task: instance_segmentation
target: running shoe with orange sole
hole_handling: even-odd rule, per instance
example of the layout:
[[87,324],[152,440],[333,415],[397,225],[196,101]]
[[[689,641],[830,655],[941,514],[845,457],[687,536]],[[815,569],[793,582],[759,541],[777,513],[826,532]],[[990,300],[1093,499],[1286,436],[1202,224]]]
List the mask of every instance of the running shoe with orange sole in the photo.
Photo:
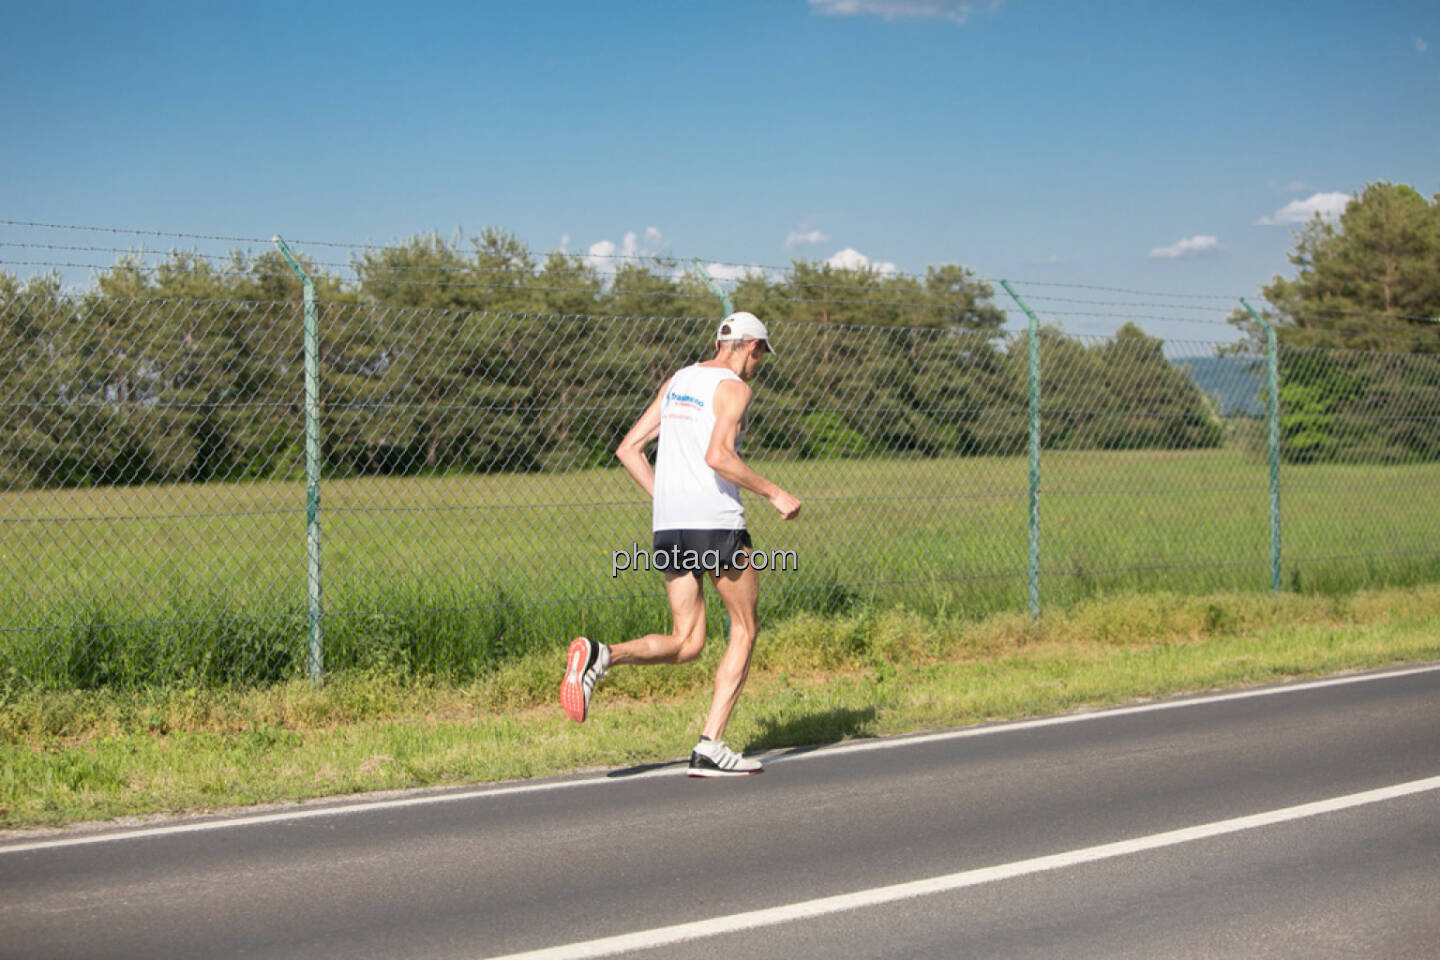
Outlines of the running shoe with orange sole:
[[566,672],[560,688],[560,699],[563,710],[575,723],[584,722],[588,715],[588,707],[596,683],[604,677],[610,662],[609,647],[583,637],[576,637],[570,645],[567,654]]

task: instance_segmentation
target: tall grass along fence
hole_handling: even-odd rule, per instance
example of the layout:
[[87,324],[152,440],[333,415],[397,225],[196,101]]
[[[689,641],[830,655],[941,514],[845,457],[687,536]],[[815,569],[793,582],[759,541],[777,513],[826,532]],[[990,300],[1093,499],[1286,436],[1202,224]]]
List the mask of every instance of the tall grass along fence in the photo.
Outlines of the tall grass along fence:
[[[542,315],[310,302],[312,389],[306,394],[306,303],[128,299],[19,292],[0,297],[0,581],[0,682],[7,690],[151,683],[255,684],[337,668],[376,666],[468,678],[521,651],[556,648],[578,632],[613,641],[668,626],[659,576],[614,572],[613,554],[649,545],[649,501],[613,460],[613,447],[673,368],[709,356],[714,320]],[[1440,568],[1440,356],[1158,339],[1128,325],[1110,337],[1073,336],[1045,324],[1008,287],[1028,316],[1023,329],[789,323],[774,330],[779,354],[758,376],[745,450],[752,464],[806,501],[799,520],[783,524],[763,500],[746,503],[757,547],[794,551],[799,569],[762,573],[762,617],[892,602],[952,614],[1031,610],[1115,589],[1330,589],[1436,580]]]

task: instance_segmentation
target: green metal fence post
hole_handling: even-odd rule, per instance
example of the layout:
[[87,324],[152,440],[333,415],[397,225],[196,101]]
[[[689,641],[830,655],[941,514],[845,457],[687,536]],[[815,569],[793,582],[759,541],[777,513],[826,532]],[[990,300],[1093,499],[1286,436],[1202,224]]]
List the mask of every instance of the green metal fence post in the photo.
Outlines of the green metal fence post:
[[1018,295],[1007,281],[1002,279],[1001,285],[1029,318],[1028,338],[1029,418],[1028,438],[1029,454],[1029,502],[1028,599],[1030,616],[1037,619],[1040,614],[1039,571],[1040,536],[1039,520],[1040,464],[1041,443],[1040,420],[1040,368],[1039,321],[1035,314]]
[[1243,297],[1240,302],[1253,318],[1264,327],[1266,332],[1269,453],[1270,462],[1271,566],[1271,591],[1278,593],[1281,588],[1281,535],[1278,372],[1278,362],[1275,329]]
[[314,285],[280,236],[275,235],[273,242],[302,281],[304,310],[304,383],[305,405],[307,522],[307,601],[309,652],[309,673],[312,683],[318,686],[323,680],[323,619],[320,517],[321,442],[320,438],[318,321]]
[[698,258],[693,258],[692,263],[712,292],[720,299],[724,312],[723,316],[728,316],[735,311],[730,297],[718,284],[704,267]]

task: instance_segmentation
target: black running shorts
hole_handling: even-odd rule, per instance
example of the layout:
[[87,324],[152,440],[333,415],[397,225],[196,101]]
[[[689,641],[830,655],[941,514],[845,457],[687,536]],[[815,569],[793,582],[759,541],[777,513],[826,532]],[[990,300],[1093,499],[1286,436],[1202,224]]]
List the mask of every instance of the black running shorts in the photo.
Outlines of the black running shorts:
[[751,538],[746,530],[704,529],[673,529],[653,532],[652,568],[664,572],[687,572],[699,577],[705,572],[717,573],[735,566],[735,556],[752,548]]

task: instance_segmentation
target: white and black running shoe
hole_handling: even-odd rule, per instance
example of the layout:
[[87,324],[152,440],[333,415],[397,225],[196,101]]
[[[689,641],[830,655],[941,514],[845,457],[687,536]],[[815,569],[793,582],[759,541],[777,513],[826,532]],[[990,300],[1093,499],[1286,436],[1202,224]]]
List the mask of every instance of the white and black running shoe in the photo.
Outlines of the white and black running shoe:
[[588,714],[588,706],[597,681],[604,677],[610,663],[610,650],[607,646],[583,637],[577,637],[570,644],[567,655],[566,673],[560,689],[561,705],[567,715],[576,722],[584,722]]
[[691,753],[687,776],[705,778],[747,776],[762,773],[764,768],[760,762],[752,759],[746,759],[726,746],[723,741],[702,738]]

